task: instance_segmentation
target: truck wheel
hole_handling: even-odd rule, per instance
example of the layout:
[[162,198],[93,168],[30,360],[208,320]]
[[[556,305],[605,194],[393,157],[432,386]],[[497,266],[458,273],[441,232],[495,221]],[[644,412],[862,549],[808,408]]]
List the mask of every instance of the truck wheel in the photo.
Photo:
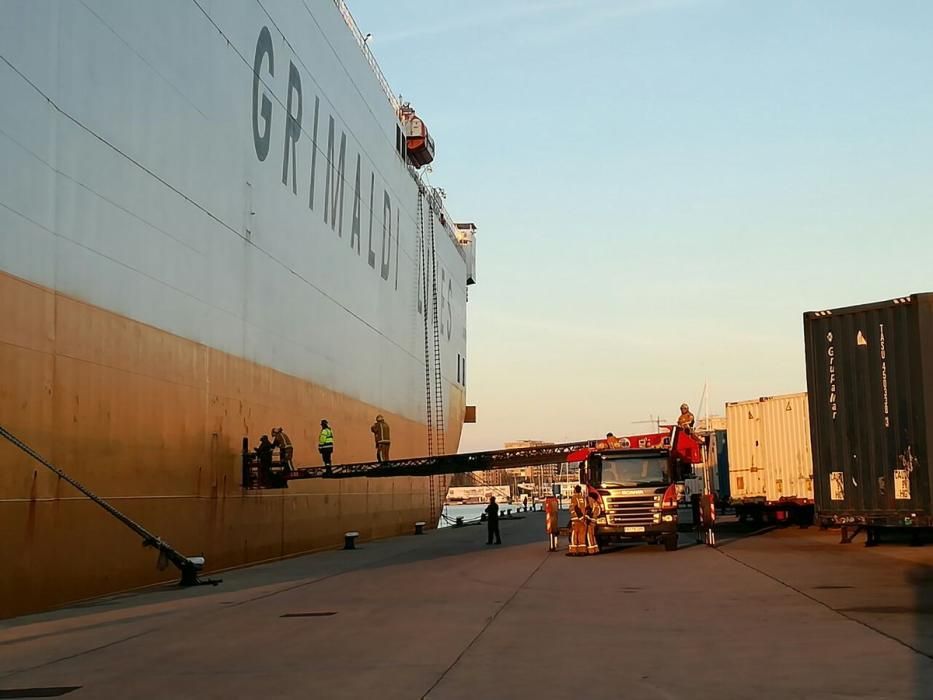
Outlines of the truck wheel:
[[663,538],[664,546],[666,551],[676,551],[678,548],[678,539],[677,535],[668,535]]

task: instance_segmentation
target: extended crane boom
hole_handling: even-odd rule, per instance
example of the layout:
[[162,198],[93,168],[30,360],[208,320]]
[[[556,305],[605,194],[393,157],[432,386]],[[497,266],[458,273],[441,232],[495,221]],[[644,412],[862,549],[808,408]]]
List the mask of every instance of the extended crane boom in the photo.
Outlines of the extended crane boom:
[[243,439],[243,485],[247,488],[287,488],[287,482],[295,479],[325,478],[427,476],[564,463],[572,453],[597,445],[595,441],[584,441],[558,444],[533,446],[469,453],[441,455],[393,460],[384,462],[368,462],[334,465],[330,467],[299,467],[288,474],[280,463],[274,463],[268,474],[263,475],[257,456],[248,450],[248,438]]

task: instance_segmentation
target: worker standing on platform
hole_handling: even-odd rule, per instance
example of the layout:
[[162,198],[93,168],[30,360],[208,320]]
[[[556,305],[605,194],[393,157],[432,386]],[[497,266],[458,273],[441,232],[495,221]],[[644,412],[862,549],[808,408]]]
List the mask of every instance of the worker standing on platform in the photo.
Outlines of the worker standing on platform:
[[585,543],[586,533],[586,524],[585,520],[586,506],[586,502],[580,485],[576,485],[570,503],[571,527],[568,556],[578,556],[586,554],[586,547]]
[[376,416],[376,421],[371,427],[371,431],[374,435],[378,463],[389,461],[390,437],[390,428],[381,414]]
[[286,473],[290,473],[293,469],[292,461],[293,451],[292,444],[287,434],[284,432],[282,426],[272,429],[273,439],[272,443],[274,447],[278,447],[280,452],[280,461],[283,466]]
[[608,432],[606,436],[606,441],[609,449],[621,449],[621,442],[612,432]]
[[497,505],[495,496],[490,496],[489,504],[485,510],[487,518],[487,528],[488,532],[487,545],[492,545],[494,535],[495,537],[495,544],[501,544],[501,539],[499,529],[499,506]]
[[685,403],[680,406],[681,415],[678,417],[677,424],[678,428],[685,429],[687,433],[694,427],[695,421],[694,415],[689,411],[689,406]]
[[329,426],[327,419],[321,421],[321,430],[319,436],[319,451],[322,457],[323,463],[325,465],[327,474],[331,474],[332,455],[334,448],[334,435],[333,431]]
[[267,435],[262,435],[259,444],[254,450],[259,460],[260,472],[260,484],[264,483],[271,473],[273,453],[273,445],[269,440]]
[[596,523],[602,512],[598,495],[591,491],[588,495],[586,511],[585,510],[586,530],[586,554],[593,555],[600,553],[596,536]]

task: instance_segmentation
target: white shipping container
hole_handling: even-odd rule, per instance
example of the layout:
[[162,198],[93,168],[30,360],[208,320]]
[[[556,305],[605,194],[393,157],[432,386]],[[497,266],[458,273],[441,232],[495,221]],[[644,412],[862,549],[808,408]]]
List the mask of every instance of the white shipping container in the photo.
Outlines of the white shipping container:
[[813,500],[813,472],[810,437],[807,392],[725,404],[729,445],[729,474],[732,501],[755,501],[776,502],[782,499]]

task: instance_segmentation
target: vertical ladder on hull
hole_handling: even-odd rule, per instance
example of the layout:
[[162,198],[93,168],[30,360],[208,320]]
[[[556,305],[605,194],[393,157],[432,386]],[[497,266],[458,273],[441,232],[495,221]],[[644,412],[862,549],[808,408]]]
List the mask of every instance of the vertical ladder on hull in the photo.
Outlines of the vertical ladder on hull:
[[424,323],[424,350],[425,372],[426,410],[427,444],[427,453],[429,457],[434,454],[433,445],[433,427],[431,377],[429,335],[428,298],[427,253],[424,225],[424,188],[419,185],[418,198],[418,223],[419,261],[420,269],[419,280],[422,302],[421,307]]
[[435,393],[434,398],[436,442],[439,455],[445,451],[444,439],[445,433],[441,346],[441,334],[439,322],[438,297],[438,271],[433,210],[430,220],[431,259],[432,263],[431,275],[432,283],[433,337],[434,389]]
[[[432,388],[431,351],[429,325],[429,306],[428,254],[424,224],[424,201],[425,191],[423,186],[419,185],[418,198],[418,221],[420,268],[419,282],[423,301],[421,307],[424,323],[424,345],[426,408],[427,452],[428,456],[434,455],[434,436],[432,403],[433,393]],[[436,495],[435,476],[429,476],[429,509],[430,517],[433,521],[431,525],[436,526],[438,517],[436,513]],[[429,210],[429,215],[433,224],[433,215]]]
[[[445,436],[444,406],[440,332],[438,301],[438,269],[433,207],[430,213],[429,224],[431,251],[431,271],[432,293],[431,303],[432,313],[433,347],[433,359],[434,418],[435,444],[438,454],[445,454],[444,440]],[[432,477],[429,491],[431,500],[430,509],[430,517],[436,525],[439,515],[437,511],[439,505],[439,485],[435,485],[435,479],[442,480],[442,476]]]

